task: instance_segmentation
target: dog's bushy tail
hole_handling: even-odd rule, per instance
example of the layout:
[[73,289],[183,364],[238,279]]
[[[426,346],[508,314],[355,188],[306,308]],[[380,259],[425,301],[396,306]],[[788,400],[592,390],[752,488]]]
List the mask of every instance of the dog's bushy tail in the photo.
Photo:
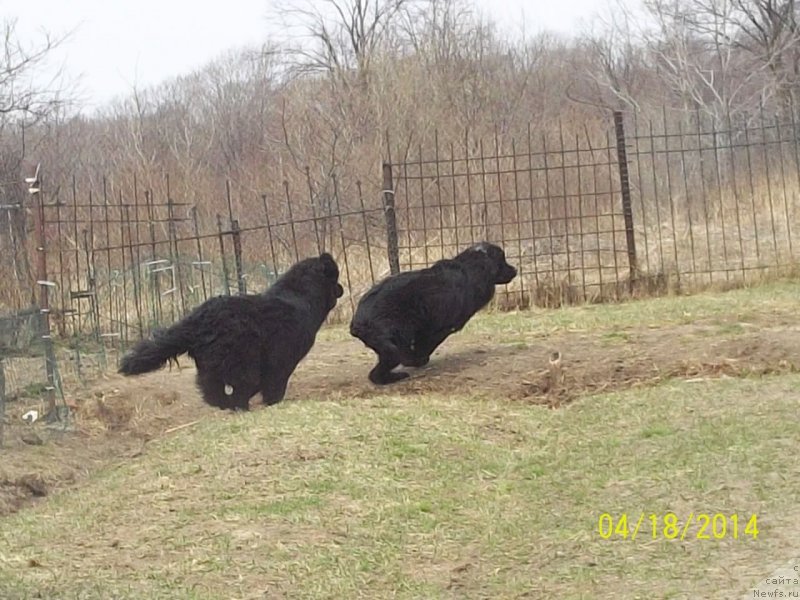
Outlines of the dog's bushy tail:
[[163,367],[167,362],[176,360],[179,355],[189,351],[191,338],[186,324],[180,322],[167,329],[155,331],[152,339],[141,340],[122,358],[118,372],[124,375],[137,375],[157,370]]

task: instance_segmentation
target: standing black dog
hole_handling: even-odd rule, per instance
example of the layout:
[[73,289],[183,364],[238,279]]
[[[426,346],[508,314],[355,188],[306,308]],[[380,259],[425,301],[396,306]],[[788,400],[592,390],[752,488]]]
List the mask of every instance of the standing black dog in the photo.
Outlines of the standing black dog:
[[431,354],[448,336],[462,328],[474,314],[487,305],[494,296],[495,285],[509,283],[517,274],[516,269],[507,263],[503,249],[486,241],[472,246],[451,259],[440,260],[429,268],[401,273],[391,276],[374,286],[360,301],[350,325],[350,333],[378,354],[378,363],[369,373],[369,380],[378,385],[393,383],[409,376],[406,372],[391,373],[396,366],[420,367],[428,363]]
[[156,370],[185,352],[195,361],[197,368],[197,383],[207,404],[223,409],[248,410],[250,398],[260,391],[266,405],[276,404],[283,399],[289,379],[298,364],[313,346],[318,330],[343,293],[343,288],[338,282],[339,272],[338,265],[329,253],[323,253],[318,257],[305,259],[295,264],[262,294],[254,295],[214,297],[201,304],[183,319],[167,329],[156,332],[153,339],[142,340],[122,360],[119,372],[125,375],[136,375]]

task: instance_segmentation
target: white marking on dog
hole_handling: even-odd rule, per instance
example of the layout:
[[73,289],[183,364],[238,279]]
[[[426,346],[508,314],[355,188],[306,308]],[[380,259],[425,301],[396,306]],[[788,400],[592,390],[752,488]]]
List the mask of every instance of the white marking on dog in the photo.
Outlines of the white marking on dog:
[[226,384],[224,390],[225,395],[230,396],[232,395],[234,390],[232,386],[228,384]]

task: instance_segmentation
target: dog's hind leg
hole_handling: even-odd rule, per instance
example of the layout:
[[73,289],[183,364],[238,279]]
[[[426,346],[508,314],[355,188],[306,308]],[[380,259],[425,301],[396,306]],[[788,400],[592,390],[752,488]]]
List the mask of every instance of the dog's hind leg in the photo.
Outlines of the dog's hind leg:
[[409,377],[409,374],[405,372],[392,372],[393,369],[401,364],[401,360],[400,353],[395,346],[389,345],[377,351],[379,360],[378,364],[370,371],[369,376],[370,381],[377,385],[384,385],[391,384]]
[[227,408],[237,411],[249,411],[249,401],[253,394],[251,389],[247,389],[243,387],[236,388],[227,384],[226,389],[226,394],[230,391],[228,404]]
[[262,383],[261,392],[264,406],[269,406],[274,405],[280,402],[284,399],[288,383],[288,377],[280,378],[276,376],[266,378]]
[[410,349],[410,359],[403,359],[402,365],[412,367],[420,367],[425,366],[429,362],[431,354],[439,347],[452,332],[449,328],[432,333],[422,333],[418,334],[413,345]]
[[242,365],[237,369],[233,370],[226,375],[227,383],[225,387],[225,393],[228,397],[228,407],[234,410],[249,411],[249,401],[259,390],[259,370],[251,363],[246,366]]
[[384,385],[393,383],[409,377],[408,373],[402,372],[393,373],[392,370],[401,364],[405,364],[403,359],[412,361],[412,355],[407,343],[411,336],[404,336],[402,332],[390,326],[383,326],[374,324],[368,327],[362,327],[357,332],[357,337],[378,355],[378,364],[369,372],[369,380],[376,385]]
[[204,401],[211,406],[218,408],[227,408],[228,398],[225,393],[225,385],[221,378],[210,372],[203,370],[198,370],[196,377],[196,381]]
[[274,405],[280,402],[284,399],[289,380],[297,364],[283,364],[275,365],[274,364],[262,371],[260,387],[264,406]]
[[205,402],[217,408],[231,410],[249,410],[249,399],[256,393],[253,385],[248,386],[244,381],[238,379],[232,383],[226,383],[225,379],[215,373],[200,371],[197,376],[197,382],[201,390]]

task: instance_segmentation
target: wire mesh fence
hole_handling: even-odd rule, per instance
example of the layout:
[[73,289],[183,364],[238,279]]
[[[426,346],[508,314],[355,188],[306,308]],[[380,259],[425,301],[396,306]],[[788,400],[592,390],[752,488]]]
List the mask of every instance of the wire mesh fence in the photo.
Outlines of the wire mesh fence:
[[90,190],[83,195],[74,184],[68,197],[46,198],[43,203],[45,246],[53,286],[51,320],[59,336],[91,338],[100,343],[124,345],[178,319],[193,307],[215,295],[263,291],[297,260],[329,250],[337,259],[349,293],[331,320],[343,318],[341,314],[353,308],[351,295],[374,281],[377,274],[387,273],[385,252],[376,253],[386,229],[375,225],[383,207],[364,207],[362,187],[357,183],[356,207],[344,210],[336,194],[330,210],[323,214],[314,214],[314,204],[299,202],[288,182],[284,182],[284,194],[279,199],[261,195],[252,201],[245,217],[234,214],[236,200],[228,182],[221,212],[200,219],[197,208],[167,196],[162,199],[151,190],[137,191],[135,183],[128,186],[104,182],[102,198],[98,200]]
[[645,120],[616,113],[604,132],[585,128],[567,135],[561,123],[546,133],[476,139],[466,135],[458,142],[440,143],[437,135],[429,149],[418,148],[389,168],[395,185],[399,263],[403,269],[423,267],[471,242],[486,239],[503,244],[511,261],[519,266],[520,276],[499,293],[501,302],[514,306],[558,306],[565,303],[615,300],[635,295],[696,290],[712,284],[735,285],[794,270],[800,173],[799,133],[795,116],[781,120],[761,114],[720,122],[698,114],[669,119],[665,111],[659,119]]
[[611,129],[598,137],[585,133],[567,137],[561,127],[554,135],[536,135],[529,128],[523,138],[501,138],[496,132],[490,143],[465,136],[460,143],[441,144],[436,135],[431,159],[419,148],[415,157],[391,165],[396,182],[400,264],[403,269],[421,268],[440,258],[453,255],[465,245],[486,239],[504,246],[509,261],[518,266],[519,277],[499,292],[503,303],[524,307],[532,303],[548,305],[619,296],[617,286],[628,277],[629,267],[616,142]]
[[665,116],[660,120],[645,122],[634,121],[634,135],[629,137],[634,198],[633,206],[642,272],[671,278],[676,287],[690,289],[707,284],[744,282],[765,274],[784,272],[794,267],[800,170],[797,123],[795,117],[783,121],[760,114],[751,118],[715,123],[698,115],[688,123],[670,123]]
[[[29,288],[5,296],[7,305],[33,297],[46,312],[42,335],[62,340],[58,350],[74,352],[68,360],[81,374],[81,352],[117,352],[154,329],[169,324],[212,295],[260,292],[299,259],[329,250],[339,262],[345,294],[329,320],[346,322],[361,295],[377,281],[394,272],[428,266],[482,239],[501,244],[520,275],[497,293],[497,303],[504,307],[555,306],[578,302],[597,302],[671,290],[689,291],[709,285],[735,285],[795,268],[798,199],[800,195],[800,138],[795,117],[779,119],[761,114],[718,123],[698,115],[668,118],[666,113],[652,121],[617,113],[601,127],[556,124],[544,133],[533,129],[443,140],[435,133],[430,144],[404,150],[401,160],[388,157],[369,183],[332,175],[315,182],[308,171],[259,194],[225,182],[213,198],[177,198],[166,176],[144,183],[135,177],[109,177],[94,185],[70,181],[48,182],[36,196],[37,234],[27,236],[28,255],[15,250],[13,270],[23,258],[38,268]],[[3,242],[18,244],[26,227],[17,225]],[[22,212],[17,205],[5,205],[7,223]]]

